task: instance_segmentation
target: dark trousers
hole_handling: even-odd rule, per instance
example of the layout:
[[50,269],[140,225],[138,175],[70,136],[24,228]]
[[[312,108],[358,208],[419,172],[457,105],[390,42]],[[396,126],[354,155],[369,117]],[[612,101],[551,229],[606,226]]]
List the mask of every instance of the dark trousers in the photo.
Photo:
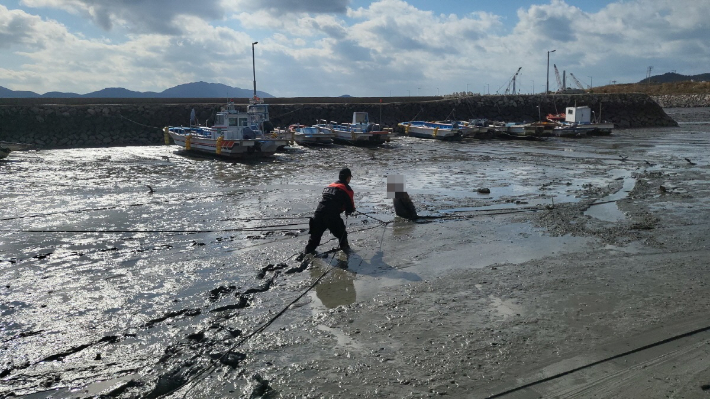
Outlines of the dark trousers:
[[344,249],[349,248],[345,224],[339,214],[333,214],[315,213],[314,217],[311,218],[309,223],[310,231],[310,237],[304,253],[313,253],[320,243],[322,236],[326,229],[330,231],[339,241],[339,248]]

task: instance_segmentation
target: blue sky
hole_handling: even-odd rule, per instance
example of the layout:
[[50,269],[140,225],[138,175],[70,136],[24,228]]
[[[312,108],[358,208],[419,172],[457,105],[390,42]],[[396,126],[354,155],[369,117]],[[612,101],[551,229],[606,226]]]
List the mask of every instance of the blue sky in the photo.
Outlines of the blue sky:
[[153,0],[137,1],[91,0],[3,0],[0,8],[0,86],[15,90],[76,92],[81,94],[109,87],[121,87],[138,91],[161,91],[179,84],[202,81],[244,88],[252,87],[251,43],[255,41],[257,88],[282,97],[355,95],[366,96],[436,95],[464,91],[496,93],[504,91],[514,73],[521,67],[515,86],[522,93],[543,92],[547,79],[547,51],[557,50],[550,55],[550,89],[557,89],[553,65],[576,76],[585,85],[632,82],[643,80],[650,65],[654,75],[672,71],[689,75],[710,72],[710,21],[710,0],[601,0],[495,1],[447,0],[257,0]]

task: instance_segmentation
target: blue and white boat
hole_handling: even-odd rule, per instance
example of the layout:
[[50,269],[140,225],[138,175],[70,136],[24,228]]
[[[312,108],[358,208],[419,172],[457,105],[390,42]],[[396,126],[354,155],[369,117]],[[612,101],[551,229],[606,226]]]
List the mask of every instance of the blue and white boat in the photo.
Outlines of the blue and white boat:
[[353,115],[352,123],[342,123],[321,121],[315,125],[319,132],[334,134],[333,141],[337,143],[356,145],[378,146],[391,140],[391,131],[381,129],[379,124],[370,123],[368,112],[354,112]]
[[444,140],[458,140],[462,138],[464,127],[457,121],[452,121],[451,123],[445,122],[408,121],[410,122],[401,122],[397,125],[405,135],[410,136],[424,138]]
[[194,109],[191,119],[191,126],[168,127],[164,129],[167,144],[169,136],[178,145],[189,151],[194,151],[228,157],[241,158],[272,156],[280,148],[289,144],[289,140],[271,133],[271,125],[269,121],[268,105],[256,97],[251,99],[246,112],[237,110],[234,103],[230,101],[221,111],[216,113],[213,127],[205,127],[192,125],[194,118]]

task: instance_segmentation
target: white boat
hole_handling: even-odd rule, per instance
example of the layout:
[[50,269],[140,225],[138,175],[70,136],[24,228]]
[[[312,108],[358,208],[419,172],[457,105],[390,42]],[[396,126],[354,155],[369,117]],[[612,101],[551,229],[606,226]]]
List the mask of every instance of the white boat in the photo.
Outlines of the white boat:
[[457,140],[462,138],[463,134],[463,128],[458,121],[448,122],[436,122],[414,121],[410,121],[408,122],[399,122],[398,127],[408,136],[444,140]]
[[381,129],[379,124],[370,123],[368,112],[354,112],[353,115],[352,123],[345,123],[339,124],[336,122],[327,122],[323,121],[313,126],[323,133],[333,133],[333,142],[355,145],[370,145],[375,146],[390,141],[392,131]]
[[237,110],[234,103],[230,101],[221,111],[216,113],[213,127],[191,126],[168,127],[164,129],[167,141],[167,134],[178,145],[189,151],[194,151],[236,158],[271,156],[280,148],[289,144],[289,140],[274,133],[264,133],[271,130],[269,120],[268,105],[257,98],[251,99],[246,112]]
[[324,131],[319,131],[318,127],[312,126],[308,127],[304,126],[298,126],[293,128],[293,138],[296,143],[303,146],[312,145],[323,145],[332,144],[335,136],[335,133]]
[[592,121],[592,111],[588,106],[576,107],[566,107],[566,116],[564,121],[560,122],[558,126],[553,129],[553,135],[563,137],[576,137],[592,135],[610,135],[614,127],[614,123],[596,121]]
[[32,145],[21,143],[14,143],[10,142],[0,141],[0,159],[3,159],[9,156],[12,151],[24,151],[30,149]]

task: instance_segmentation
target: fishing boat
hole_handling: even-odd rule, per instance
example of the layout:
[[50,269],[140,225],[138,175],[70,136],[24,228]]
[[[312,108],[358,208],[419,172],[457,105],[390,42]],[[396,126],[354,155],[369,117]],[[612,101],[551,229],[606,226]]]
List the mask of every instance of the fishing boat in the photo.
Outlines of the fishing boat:
[[321,120],[315,126],[319,132],[326,133],[332,133],[334,142],[343,144],[377,146],[391,140],[391,131],[380,128],[379,124],[370,123],[368,112],[353,112],[352,123],[346,123],[328,122]]
[[409,121],[397,123],[399,128],[405,135],[422,138],[445,140],[460,140],[463,136],[462,127],[458,121],[446,122]]
[[591,135],[607,135],[611,134],[614,127],[613,123],[596,120],[592,121],[592,110],[587,106],[576,107],[566,107],[566,119],[553,129],[553,135],[560,137],[581,137]]
[[31,147],[29,144],[0,141],[0,159],[7,158],[12,151],[24,151],[30,149]]
[[335,134],[327,131],[319,131],[318,127],[312,126],[307,127],[305,126],[299,126],[293,129],[293,138],[296,143],[303,146],[316,145],[323,145],[332,144]]
[[[273,156],[277,150],[289,144],[289,140],[271,132],[269,118],[268,105],[255,96],[250,101],[245,112],[237,110],[233,102],[229,101],[221,111],[216,113],[213,127],[193,126],[191,121],[191,126],[168,127],[164,129],[167,142],[167,134],[178,145],[189,151],[193,151],[235,158],[245,158]],[[190,119],[194,121],[194,109]]]

